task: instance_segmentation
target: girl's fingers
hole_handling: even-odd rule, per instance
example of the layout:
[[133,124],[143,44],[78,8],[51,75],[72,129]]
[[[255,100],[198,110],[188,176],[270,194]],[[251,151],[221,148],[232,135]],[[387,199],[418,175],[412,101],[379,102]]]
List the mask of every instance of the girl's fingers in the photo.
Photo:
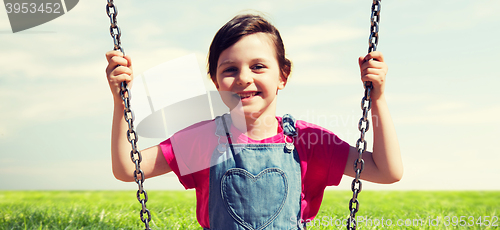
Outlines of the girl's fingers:
[[117,65],[121,65],[130,67],[132,64],[131,57],[129,56],[124,56],[122,55],[124,54],[119,51],[109,51],[106,53],[106,57],[109,64]]
[[121,66],[127,66],[127,67],[129,66],[129,62],[126,58],[117,56],[113,56],[113,58],[112,56],[109,62],[109,65],[114,66],[120,65]]
[[119,65],[129,66],[130,64],[130,57],[127,58],[129,59],[124,58],[123,55],[120,51],[110,51],[106,53],[106,58],[108,62],[108,67],[110,67],[112,69]]
[[125,74],[119,74],[121,75],[116,75],[114,79],[117,84],[118,84],[124,81],[128,83],[131,81],[132,81],[132,79],[131,75]]
[[132,75],[132,70],[130,68],[123,66],[119,66],[115,68],[111,73],[111,75],[115,76],[124,74],[128,75]]
[[110,59],[114,56],[116,56],[123,57],[123,53],[122,53],[119,51],[114,50],[106,52],[105,56],[106,56],[107,61],[109,62]]
[[372,52],[363,57],[359,57],[358,60],[359,66],[362,67],[367,63],[371,63],[372,65],[377,66],[377,63],[382,63],[384,62],[384,58],[381,52],[377,51],[373,51],[375,52]]
[[358,63],[361,69],[363,69],[363,65],[365,61],[364,58],[366,57],[361,56],[359,57],[358,58]]
[[373,59],[380,62],[384,62],[384,58],[381,52],[377,51],[374,51],[366,55],[364,59],[366,60],[364,61],[367,61]]
[[383,70],[369,70],[365,72],[363,72],[361,79],[363,82],[366,81],[377,81],[377,82],[385,80],[380,76],[382,76],[386,73],[383,72]]
[[131,58],[128,56],[123,57],[122,55],[124,55],[119,51],[110,51],[106,53],[106,57],[108,61],[108,65],[106,69],[106,73],[108,77],[111,77],[112,71],[121,66],[123,66],[131,69],[132,64],[131,63]]
[[131,68],[132,64],[132,61],[130,56],[127,55],[123,57],[126,59],[127,63],[127,65],[126,66],[130,68]]
[[128,85],[133,79],[133,74],[131,60],[130,56],[125,56],[119,51],[108,51],[105,55],[108,62],[108,66],[106,68],[106,74],[109,86],[110,86],[112,93],[115,97],[119,97],[120,93],[120,84],[125,81]]
[[374,60],[370,60],[365,62],[360,66],[361,71],[362,70],[369,69],[384,69],[386,68],[386,64],[382,62],[379,62]]
[[377,51],[374,51],[363,57],[358,57],[358,62],[360,66],[361,74],[361,78],[362,82],[369,81],[381,83],[385,81],[385,76],[387,72],[387,66],[385,62],[383,62],[384,59],[382,53]]
[[375,51],[363,57],[363,56],[358,58],[358,62],[360,67],[361,77],[361,81],[365,82],[369,81],[373,83],[373,90],[371,93],[372,98],[379,98],[383,94],[385,82],[385,78],[388,71],[388,67],[384,61],[384,58],[381,52]]

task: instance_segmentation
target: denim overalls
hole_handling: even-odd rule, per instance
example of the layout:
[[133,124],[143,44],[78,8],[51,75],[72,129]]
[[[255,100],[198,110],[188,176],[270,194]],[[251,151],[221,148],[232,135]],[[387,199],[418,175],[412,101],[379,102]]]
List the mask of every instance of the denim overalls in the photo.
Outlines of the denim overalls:
[[[216,134],[219,138],[219,145],[213,153],[210,171],[209,218],[211,230],[271,230],[303,229],[297,225],[297,220],[301,218],[301,171],[298,154],[292,143],[266,143],[260,144],[232,143],[230,136],[231,117],[228,113],[215,119],[217,126]],[[289,115],[284,115],[282,122],[286,142],[293,141],[293,137],[297,135],[295,127],[295,120]]]

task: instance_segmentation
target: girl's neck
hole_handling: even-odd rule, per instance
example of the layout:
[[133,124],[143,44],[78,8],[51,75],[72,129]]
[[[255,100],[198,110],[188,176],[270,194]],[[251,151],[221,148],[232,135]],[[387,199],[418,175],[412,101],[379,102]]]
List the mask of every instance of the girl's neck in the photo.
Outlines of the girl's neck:
[[241,115],[243,114],[231,112],[231,116],[233,124],[238,130],[242,131],[245,135],[254,140],[260,140],[271,137],[277,135],[278,131],[278,122],[274,114],[266,114],[264,113],[257,116],[254,115],[246,116]]

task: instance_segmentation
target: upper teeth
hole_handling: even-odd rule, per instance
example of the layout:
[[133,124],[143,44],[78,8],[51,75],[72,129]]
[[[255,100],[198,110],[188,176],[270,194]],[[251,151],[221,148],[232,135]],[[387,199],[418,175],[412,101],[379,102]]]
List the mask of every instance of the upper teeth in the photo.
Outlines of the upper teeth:
[[238,93],[238,96],[241,98],[245,98],[253,96],[257,94],[256,92],[251,92],[253,93]]

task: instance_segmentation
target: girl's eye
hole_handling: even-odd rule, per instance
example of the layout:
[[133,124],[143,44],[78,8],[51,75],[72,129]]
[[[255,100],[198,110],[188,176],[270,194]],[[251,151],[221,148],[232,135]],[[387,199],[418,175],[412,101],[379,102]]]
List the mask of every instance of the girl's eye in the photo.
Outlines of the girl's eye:
[[265,68],[265,66],[261,64],[257,64],[253,66],[252,65],[252,69],[257,70],[261,70]]
[[236,72],[237,70],[238,69],[234,67],[230,67],[226,69],[222,72],[227,73]]

